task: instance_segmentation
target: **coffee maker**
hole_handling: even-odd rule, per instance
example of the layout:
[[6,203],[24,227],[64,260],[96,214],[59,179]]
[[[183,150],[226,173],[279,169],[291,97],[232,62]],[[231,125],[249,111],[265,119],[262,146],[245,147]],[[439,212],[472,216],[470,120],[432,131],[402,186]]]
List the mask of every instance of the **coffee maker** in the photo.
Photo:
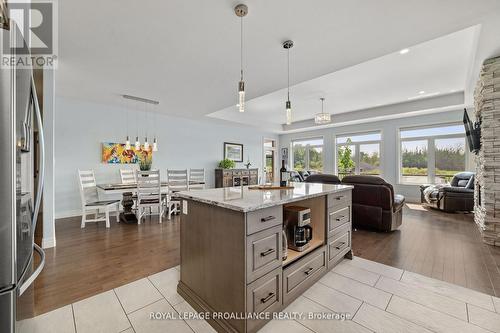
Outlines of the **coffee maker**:
[[284,210],[284,221],[288,235],[288,248],[301,252],[305,250],[310,246],[309,242],[312,238],[311,215],[311,211],[308,207],[294,206],[286,206]]

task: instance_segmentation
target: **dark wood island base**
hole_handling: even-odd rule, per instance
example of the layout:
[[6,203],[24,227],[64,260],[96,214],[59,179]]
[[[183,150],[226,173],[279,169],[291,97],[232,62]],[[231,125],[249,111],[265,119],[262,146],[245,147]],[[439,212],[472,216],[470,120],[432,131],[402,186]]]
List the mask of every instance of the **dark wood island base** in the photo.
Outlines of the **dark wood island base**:
[[[198,191],[180,192],[179,196],[182,200],[181,229],[181,251],[180,280],[177,287],[178,292],[196,311],[208,314],[207,320],[217,332],[255,332],[273,318],[273,314],[281,311],[344,258],[352,259],[351,242],[351,187],[339,185],[307,184],[295,184],[295,189],[272,191],[250,191],[246,188],[230,189],[214,189]],[[300,253],[288,248],[288,257],[284,261],[282,246],[283,210],[287,205],[302,206],[311,209],[312,238],[308,249]]]

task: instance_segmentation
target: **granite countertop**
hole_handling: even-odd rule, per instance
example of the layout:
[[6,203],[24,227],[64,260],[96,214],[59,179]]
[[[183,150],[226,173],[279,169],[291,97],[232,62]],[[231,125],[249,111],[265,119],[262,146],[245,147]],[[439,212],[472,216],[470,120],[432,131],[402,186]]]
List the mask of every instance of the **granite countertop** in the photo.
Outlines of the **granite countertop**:
[[298,183],[290,183],[295,188],[284,190],[249,190],[247,186],[243,187],[216,188],[212,189],[183,191],[175,193],[176,197],[197,201],[225,208],[243,212],[248,212],[301,200],[338,192],[353,188],[353,186],[347,185],[336,185],[313,183]]

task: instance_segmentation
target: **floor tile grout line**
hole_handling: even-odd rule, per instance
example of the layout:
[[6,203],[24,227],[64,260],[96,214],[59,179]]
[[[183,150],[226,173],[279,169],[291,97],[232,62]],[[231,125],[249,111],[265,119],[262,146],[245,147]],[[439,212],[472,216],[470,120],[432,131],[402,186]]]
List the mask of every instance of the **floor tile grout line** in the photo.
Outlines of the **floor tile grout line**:
[[[434,310],[438,312],[452,317],[458,319],[462,321],[465,321],[461,318],[459,318],[454,315],[452,315],[448,313],[442,312],[441,310],[435,309],[432,308],[427,305],[420,303],[414,300],[410,299],[405,296],[400,295],[392,293],[376,287],[373,287],[384,292],[389,293],[398,297],[414,303],[418,304],[427,308],[431,310]],[[439,296],[443,297],[466,304],[466,302],[465,302],[448,297],[438,294]],[[393,280],[396,281],[398,280]],[[392,295],[391,298],[392,300]]]
[[[174,304],[169,301],[166,297],[158,288],[149,277],[151,276],[146,277],[149,281],[155,288],[160,294],[167,303],[173,308],[175,312],[179,313],[175,307],[175,305],[181,304],[183,302],[180,302],[174,305]],[[182,319],[185,324],[189,327],[189,329],[195,333],[196,333],[194,330],[185,319]],[[157,301],[157,302],[161,300],[161,299]],[[175,270],[175,267],[174,268]]]
[[[341,262],[343,262],[352,267],[358,268],[375,274],[380,275],[393,279],[393,278],[375,271],[371,270],[367,268],[358,266],[359,265],[352,264],[352,260],[345,260]],[[400,278],[405,270],[403,269],[384,264],[381,263],[373,260],[363,259],[365,258],[354,256],[357,258],[367,261],[369,261],[376,264],[385,266],[393,269],[402,271],[401,274]]]
[[[327,275],[329,273],[334,273],[340,275],[344,277],[355,281],[366,285],[369,286],[373,287],[375,286],[368,283],[360,281],[346,275],[339,273],[341,272],[334,271],[334,269],[332,270],[328,272],[327,271]],[[374,274],[376,274],[375,272]],[[379,277],[380,279],[380,276]]]
[[[297,322],[297,323],[305,328],[310,331],[314,333],[316,333],[316,331],[315,331],[299,321],[295,319],[292,320],[296,322]],[[270,320],[269,322],[271,322]]]
[[470,323],[469,310],[469,305],[470,304],[466,303],[466,310],[467,318],[467,322]]
[[[125,317],[126,317],[128,322],[129,322],[131,328],[132,327],[133,329],[133,326],[127,314],[127,313],[124,308],[123,305],[116,292],[115,289],[112,289],[114,294],[118,301],[124,313]],[[134,330],[135,332],[135,329]]]
[[362,327],[363,327],[372,332],[376,332],[371,328],[366,326],[354,320],[354,319],[359,311],[363,305],[364,304],[366,304],[374,307],[378,309],[381,309],[368,303],[363,301],[356,311],[354,315],[352,316],[350,320],[354,323]]
[[[378,306],[371,304],[364,300],[351,295],[343,291],[330,286],[325,284],[326,283],[322,282],[320,280],[315,283],[319,283],[324,286],[335,291],[352,298],[359,301],[363,303],[364,302],[378,308]],[[391,293],[381,290],[372,286],[369,286],[376,289],[382,292],[393,295]],[[355,279],[354,281],[356,281]]]
[[76,333],[77,333],[76,322],[76,320],[74,310],[73,303],[70,304],[72,313],[73,321],[75,332]]
[[[399,282],[404,283],[413,287],[420,288],[424,289],[425,291],[457,301],[470,304],[481,308],[490,311],[483,305],[475,304],[468,301],[451,296],[443,293],[438,290],[430,289],[432,288],[427,287],[425,282],[420,285],[424,286],[418,286],[413,283],[405,281],[401,281]],[[468,288],[435,278],[430,277],[417,273],[409,271],[405,271],[409,273],[420,275],[427,279],[432,279],[437,281],[441,283],[446,283],[452,285],[449,287],[456,287],[461,288],[490,297],[491,298],[492,296],[473,289]],[[491,300],[495,309],[494,304],[492,298]],[[457,293],[461,293],[461,291],[457,290]]]
[[395,294],[391,294],[391,296],[388,303],[387,304],[384,310],[386,313],[387,311],[387,309],[390,303],[391,302],[394,295]]

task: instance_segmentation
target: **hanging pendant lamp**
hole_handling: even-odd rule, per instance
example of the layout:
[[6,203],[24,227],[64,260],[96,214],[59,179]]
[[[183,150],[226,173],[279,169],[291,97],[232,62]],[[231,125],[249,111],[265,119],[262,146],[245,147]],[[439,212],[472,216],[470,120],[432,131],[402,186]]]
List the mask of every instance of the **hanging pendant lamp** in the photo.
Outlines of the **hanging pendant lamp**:
[[321,97],[323,98],[320,98],[321,102],[321,113],[317,113],[315,116],[315,123],[319,125],[322,125],[327,124],[331,122],[331,116],[329,113],[325,113],[324,110],[324,102],[325,98]]
[[248,7],[243,4],[238,4],[234,9],[236,15],[241,18],[240,25],[240,80],[238,83],[238,108],[239,112],[245,112],[245,83],[243,77],[243,17],[247,16],[248,11]]
[[290,49],[294,46],[293,41],[289,40],[288,40],[283,43],[283,49],[284,47],[287,51],[287,99],[285,104],[286,116],[286,123],[287,125],[291,125],[292,121],[292,111],[290,97]]

